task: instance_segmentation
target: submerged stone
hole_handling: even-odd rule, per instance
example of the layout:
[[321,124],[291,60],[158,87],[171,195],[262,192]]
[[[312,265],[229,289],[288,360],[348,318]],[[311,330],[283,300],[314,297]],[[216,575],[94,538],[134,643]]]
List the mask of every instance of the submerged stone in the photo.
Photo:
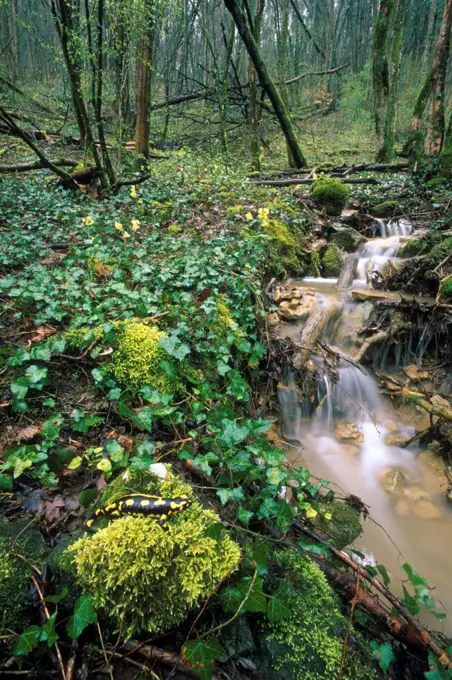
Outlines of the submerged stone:
[[381,473],[380,480],[384,488],[389,494],[393,495],[397,495],[401,494],[406,483],[407,479],[405,472],[399,468],[389,468]]
[[335,429],[335,437],[340,441],[350,442],[349,441],[360,443],[364,440],[364,435],[359,429],[356,424],[350,421],[345,421],[337,425]]

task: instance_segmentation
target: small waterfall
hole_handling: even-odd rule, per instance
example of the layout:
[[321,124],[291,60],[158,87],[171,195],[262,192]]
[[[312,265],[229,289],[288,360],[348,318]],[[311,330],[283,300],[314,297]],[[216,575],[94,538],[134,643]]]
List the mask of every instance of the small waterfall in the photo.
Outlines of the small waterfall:
[[412,233],[412,226],[410,222],[403,219],[386,221],[381,219],[376,219],[376,225],[380,231],[381,237],[385,239],[394,236],[406,236]]
[[412,226],[407,220],[391,220],[387,221],[379,219],[375,223],[374,232],[380,230],[381,238],[375,238],[369,240],[359,248],[358,253],[359,257],[357,269],[357,284],[364,285],[368,285],[368,277],[375,271],[382,273],[387,269],[391,259],[395,257],[401,245],[400,241],[400,237],[409,235],[412,230]]
[[331,431],[334,418],[345,419],[362,422],[371,421],[381,408],[381,399],[375,379],[371,375],[366,375],[358,368],[341,359],[338,370],[338,379],[331,388],[329,378],[324,379],[327,388],[327,392],[318,411],[317,421],[323,428],[327,426],[329,431]]

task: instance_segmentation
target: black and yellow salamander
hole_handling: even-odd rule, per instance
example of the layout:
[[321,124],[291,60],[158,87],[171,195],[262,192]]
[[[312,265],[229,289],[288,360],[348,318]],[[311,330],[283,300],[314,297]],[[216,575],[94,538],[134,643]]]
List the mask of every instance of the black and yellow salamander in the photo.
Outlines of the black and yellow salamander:
[[109,503],[104,507],[96,510],[92,518],[86,524],[90,528],[97,519],[104,516],[108,516],[114,518],[118,518],[125,515],[152,517],[158,518],[160,526],[164,528],[167,520],[170,516],[187,508],[191,503],[191,499],[187,496],[177,496],[170,498],[141,494],[131,494],[120,497],[116,500]]

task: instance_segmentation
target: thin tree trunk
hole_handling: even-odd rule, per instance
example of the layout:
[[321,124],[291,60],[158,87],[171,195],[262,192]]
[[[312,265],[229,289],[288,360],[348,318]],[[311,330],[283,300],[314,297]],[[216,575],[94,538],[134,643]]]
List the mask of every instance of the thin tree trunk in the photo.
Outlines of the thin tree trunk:
[[[281,98],[287,110],[289,106],[289,95],[286,83],[287,59],[289,27],[289,6],[290,0],[283,0],[282,9],[281,25],[279,45],[278,56],[278,64]],[[288,163],[289,167],[295,167],[293,158],[289,144],[286,139]]]
[[232,58],[235,36],[235,26],[233,23],[231,30],[231,34],[227,43],[227,49],[225,59],[225,64],[222,76],[220,103],[220,130],[222,146],[222,150],[224,154],[228,153],[227,121],[228,89],[228,84],[229,80],[228,76],[229,72],[229,68]]
[[394,12],[394,0],[381,0],[375,31],[373,54],[373,77],[374,99],[374,111],[375,129],[377,137],[377,161],[384,161],[385,131],[389,97],[391,88],[388,55]]
[[283,102],[274,84],[265,64],[244,14],[236,0],[224,0],[226,6],[233,18],[243,42],[249,54],[253,61],[262,86],[270,100],[283,132],[286,138],[294,159],[294,163],[297,168],[303,167],[307,164],[299,144],[291,121]]
[[152,68],[152,52],[155,29],[154,23],[144,29],[141,39],[138,73],[138,79],[136,97],[136,108],[137,112],[135,142],[136,164],[136,169],[142,169],[146,164],[149,157],[150,121],[151,90]]
[[103,166],[106,171],[110,185],[115,184],[116,179],[111,162],[106,143],[104,126],[102,116],[103,79],[103,43],[104,37],[103,33],[104,25],[104,0],[98,0],[97,27],[97,81],[96,88],[95,115],[103,162]]
[[[248,105],[248,124],[250,135],[250,149],[252,166],[254,170],[260,171],[260,155],[259,132],[259,117],[257,104],[258,92],[256,72],[253,60],[249,56],[248,72],[248,76],[250,87]],[[253,29],[253,33],[256,44],[259,45],[263,13],[265,5],[265,0],[258,0],[258,4],[255,17]]]

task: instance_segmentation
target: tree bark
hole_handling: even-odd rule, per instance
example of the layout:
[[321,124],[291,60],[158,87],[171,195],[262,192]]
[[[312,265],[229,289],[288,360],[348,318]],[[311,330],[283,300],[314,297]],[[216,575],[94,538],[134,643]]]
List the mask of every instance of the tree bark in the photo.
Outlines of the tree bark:
[[151,90],[152,70],[152,52],[155,29],[153,22],[144,28],[141,39],[137,88],[136,97],[136,108],[137,112],[135,142],[136,163],[136,169],[139,170],[146,166],[149,155],[150,123]]
[[372,66],[373,74],[374,104],[374,113],[375,129],[377,137],[377,161],[386,161],[390,159],[385,157],[385,137],[386,121],[388,110],[388,104],[391,86],[388,59],[388,53],[390,49],[390,38],[393,21],[395,4],[394,0],[381,0],[375,29],[373,53],[373,62]]
[[276,88],[264,62],[245,16],[238,4],[236,0],[224,0],[226,6],[233,18],[243,42],[254,64],[262,86],[270,100],[281,127],[293,156],[295,167],[300,168],[306,166],[306,162],[295,133],[292,123],[282,100]]

